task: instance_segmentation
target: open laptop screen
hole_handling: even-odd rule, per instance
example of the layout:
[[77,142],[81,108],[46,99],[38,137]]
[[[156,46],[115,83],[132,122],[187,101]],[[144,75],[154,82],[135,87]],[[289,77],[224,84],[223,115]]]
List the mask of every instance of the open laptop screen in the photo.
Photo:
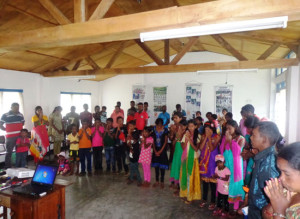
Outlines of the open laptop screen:
[[37,184],[52,185],[53,185],[57,172],[58,167],[54,166],[50,166],[39,164],[38,165],[34,174],[32,181],[32,183]]

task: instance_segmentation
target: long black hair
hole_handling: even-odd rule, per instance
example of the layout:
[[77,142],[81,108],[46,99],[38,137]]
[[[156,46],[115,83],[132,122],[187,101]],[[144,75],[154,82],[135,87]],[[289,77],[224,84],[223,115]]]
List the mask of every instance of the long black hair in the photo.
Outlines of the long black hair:
[[[196,145],[197,145],[198,134],[199,134],[198,130],[199,129],[195,128],[193,135],[193,144]],[[195,121],[196,120],[191,119],[189,121],[188,119],[188,124],[194,124],[195,126],[196,127],[197,127],[197,125]]]
[[235,130],[235,135],[238,136],[242,135],[242,134],[237,122],[234,120],[229,120],[226,125],[228,125],[232,126]]

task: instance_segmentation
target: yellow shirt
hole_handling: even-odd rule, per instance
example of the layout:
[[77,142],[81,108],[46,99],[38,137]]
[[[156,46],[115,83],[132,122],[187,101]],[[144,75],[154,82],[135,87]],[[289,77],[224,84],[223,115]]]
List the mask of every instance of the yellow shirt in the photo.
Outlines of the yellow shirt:
[[[35,114],[32,118],[32,123],[37,122],[39,122],[39,117],[36,115]],[[48,121],[48,117],[45,115],[43,115],[43,121]]]
[[[72,133],[70,133],[67,137],[67,139],[71,142],[75,141],[79,142],[78,134],[76,132],[76,134],[74,137]],[[79,150],[79,143],[73,144],[75,143],[71,143],[70,146],[70,150]]]

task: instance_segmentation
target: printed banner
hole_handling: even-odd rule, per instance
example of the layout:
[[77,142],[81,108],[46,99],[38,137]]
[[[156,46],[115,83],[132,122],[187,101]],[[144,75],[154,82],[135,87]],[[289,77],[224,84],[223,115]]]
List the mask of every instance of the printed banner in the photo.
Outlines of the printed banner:
[[133,85],[132,89],[133,93],[133,101],[135,101],[135,103],[144,102],[145,96],[146,87],[143,85]]
[[221,115],[223,107],[224,108],[225,108],[229,111],[227,112],[232,112],[232,92],[233,86],[217,86],[215,87],[216,95],[215,101],[216,105],[215,104],[216,113],[217,115]]
[[198,111],[200,111],[201,105],[201,84],[197,84],[193,83],[195,84],[186,84],[186,102],[185,100],[186,107],[187,119],[191,119],[195,118],[197,110]]
[[154,112],[161,112],[162,110],[162,106],[166,105],[166,99],[167,91],[167,87],[153,87],[154,105]]

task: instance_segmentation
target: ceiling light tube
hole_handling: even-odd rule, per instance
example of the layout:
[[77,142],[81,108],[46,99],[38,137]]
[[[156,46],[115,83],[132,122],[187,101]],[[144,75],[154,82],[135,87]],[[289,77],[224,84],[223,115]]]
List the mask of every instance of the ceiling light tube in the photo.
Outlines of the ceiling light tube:
[[141,42],[148,41],[168,39],[189,37],[196,36],[210,35],[217,34],[231,33],[248,31],[268,29],[279,28],[286,28],[288,19],[288,16],[283,16],[281,17],[277,17],[249,20],[229,22],[223,23],[195,26],[183,28],[164,30],[148,32],[140,33],[140,38]]

